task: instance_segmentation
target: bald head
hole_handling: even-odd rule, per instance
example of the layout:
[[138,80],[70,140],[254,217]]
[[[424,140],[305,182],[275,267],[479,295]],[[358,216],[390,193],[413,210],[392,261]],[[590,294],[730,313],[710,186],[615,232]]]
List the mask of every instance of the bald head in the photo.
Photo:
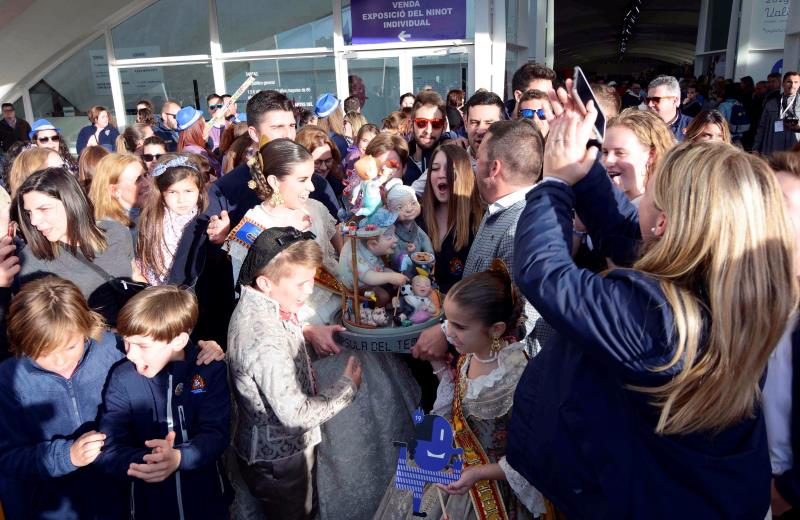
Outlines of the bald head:
[[180,109],[182,109],[180,105],[173,101],[166,101],[162,106],[161,118],[162,120],[163,126],[172,130],[177,129],[177,122],[175,116]]

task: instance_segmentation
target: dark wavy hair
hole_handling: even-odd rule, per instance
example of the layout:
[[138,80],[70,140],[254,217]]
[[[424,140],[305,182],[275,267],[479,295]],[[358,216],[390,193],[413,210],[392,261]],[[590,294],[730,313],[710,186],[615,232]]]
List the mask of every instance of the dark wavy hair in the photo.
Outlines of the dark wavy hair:
[[92,260],[107,247],[105,235],[95,222],[93,205],[84,192],[77,179],[63,168],[47,168],[36,172],[26,179],[19,188],[15,197],[15,209],[18,216],[20,228],[33,254],[38,259],[52,261],[59,255],[59,244],[51,242],[30,222],[30,218],[24,207],[24,195],[31,192],[38,192],[62,202],[66,213],[67,227],[67,243],[63,245],[75,255],[79,250],[87,259]]

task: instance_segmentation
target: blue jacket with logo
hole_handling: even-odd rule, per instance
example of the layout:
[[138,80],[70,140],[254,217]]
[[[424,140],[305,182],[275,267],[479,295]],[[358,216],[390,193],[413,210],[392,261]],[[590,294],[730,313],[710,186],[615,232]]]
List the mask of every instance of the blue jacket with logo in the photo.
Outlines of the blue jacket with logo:
[[[220,361],[200,366],[196,365],[198,348],[190,344],[185,348],[186,360],[170,362],[154,379],[139,375],[133,363],[126,361],[113,370],[104,396],[99,430],[107,435],[103,451],[95,462],[103,471],[126,482],[130,492],[130,513],[132,518],[189,519],[228,519],[228,508],[233,496],[219,459],[230,442],[231,403],[227,380],[226,364]],[[162,482],[150,483],[126,475],[130,463],[142,463],[144,455],[152,451],[143,444],[148,440],[165,438],[170,430],[176,433],[174,447],[182,452],[179,469]]]
[[570,255],[574,206],[603,252],[612,247],[629,259],[639,236],[637,211],[611,183],[605,169],[597,163],[590,174],[572,188],[558,182],[545,182],[528,192],[527,205],[519,219],[515,244],[514,278],[525,295],[557,333],[531,361],[516,388],[506,460],[571,519],[669,519],[674,518],[763,519],[769,507],[771,472],[763,413],[757,408],[754,416],[716,433],[703,432],[681,435],[658,435],[655,431],[659,413],[646,394],[629,389],[629,385],[657,387],[672,379],[683,367],[680,361],[664,371],[652,370],[672,360],[675,350],[674,316],[657,279],[631,269],[614,269],[604,276],[576,267]]
[[27,519],[76,520],[122,518],[125,512],[122,487],[103,478],[94,463],[79,469],[72,464],[69,451],[75,439],[84,433],[95,429],[103,389],[112,366],[124,358],[115,335],[105,332],[99,341],[87,340],[82,358],[70,379],[43,369],[29,357],[11,358],[0,364],[0,498],[8,520]]

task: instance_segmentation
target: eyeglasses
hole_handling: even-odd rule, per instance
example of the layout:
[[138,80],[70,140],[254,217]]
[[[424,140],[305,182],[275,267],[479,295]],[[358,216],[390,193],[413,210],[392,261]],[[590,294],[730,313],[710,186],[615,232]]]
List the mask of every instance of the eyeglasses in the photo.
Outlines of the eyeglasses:
[[646,97],[646,103],[651,103],[658,104],[663,99],[676,99],[676,96],[655,96],[651,97]]
[[329,159],[320,160],[316,160],[314,161],[314,165],[315,169],[319,169],[323,164],[323,162],[326,167],[330,167],[333,165],[334,159],[332,158],[327,158]]
[[209,109],[212,110],[216,110],[220,109],[225,105],[223,104],[216,104],[212,105],[209,105]]
[[160,159],[164,154],[144,154],[143,153],[142,158],[145,162],[151,162]]
[[40,143],[46,143],[51,141],[55,143],[59,142],[60,140],[60,136],[58,135],[54,135],[56,136],[44,137],[37,137],[37,141]]
[[534,119],[534,114],[539,120],[544,120],[546,116],[544,109],[540,108],[535,110],[533,109],[520,109],[520,113],[521,117],[528,119]]
[[414,122],[417,128],[421,130],[426,128],[429,124],[433,130],[441,130],[444,126],[444,119],[438,118],[434,119],[422,118],[415,118]]

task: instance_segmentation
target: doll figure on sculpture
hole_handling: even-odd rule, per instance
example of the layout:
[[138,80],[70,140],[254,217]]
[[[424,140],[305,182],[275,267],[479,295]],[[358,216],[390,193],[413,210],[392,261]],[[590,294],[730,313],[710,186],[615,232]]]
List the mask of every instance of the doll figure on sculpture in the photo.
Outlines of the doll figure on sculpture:
[[[371,216],[359,222],[354,238],[346,241],[339,258],[339,266],[337,277],[347,288],[354,289],[353,277],[357,275],[359,292],[374,291],[375,299],[375,307],[385,307],[390,301],[390,293],[384,286],[392,286],[397,287],[408,283],[408,277],[385,266],[380,257],[393,254],[397,245],[397,240],[394,223],[396,219],[396,215],[382,208],[378,208]],[[356,247],[356,265],[354,269],[352,249],[354,243]]]
[[386,185],[386,204],[388,210],[397,214],[396,228],[395,232],[398,238],[397,253],[393,259],[393,266],[408,276],[412,276],[415,272],[413,259],[415,253],[427,253],[427,255],[416,255],[428,257],[432,260],[434,250],[430,239],[427,235],[417,224],[415,219],[421,214],[421,208],[413,188],[403,185],[400,179],[392,179]]
[[[354,209],[359,208],[353,213],[357,216],[370,216],[382,205],[382,199],[380,189],[382,185],[391,179],[396,170],[395,166],[391,161],[383,165],[378,162],[374,157],[367,155],[358,160],[354,166],[356,172],[360,180],[360,182],[352,188],[350,202]],[[357,203],[360,194],[361,200],[360,204]]]

